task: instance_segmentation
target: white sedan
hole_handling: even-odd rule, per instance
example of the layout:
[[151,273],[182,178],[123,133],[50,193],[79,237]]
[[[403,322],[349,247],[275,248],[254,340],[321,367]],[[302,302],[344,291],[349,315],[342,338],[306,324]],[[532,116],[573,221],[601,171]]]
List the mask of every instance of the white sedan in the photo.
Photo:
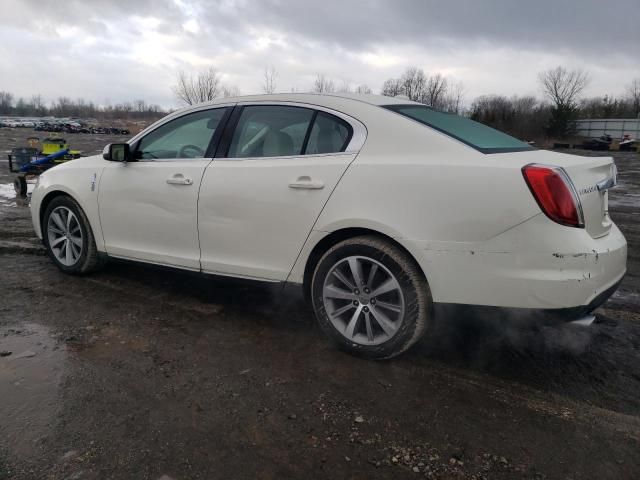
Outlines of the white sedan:
[[514,138],[470,120],[403,99],[369,95],[362,96],[289,94],[231,98],[194,106],[170,114],[124,144],[110,144],[103,154],[62,164],[42,174],[31,198],[33,225],[56,265],[66,273],[89,273],[110,256],[206,273],[303,285],[323,329],[340,347],[367,357],[388,358],[407,350],[429,329],[435,302],[571,312],[576,319],[600,305],[615,289],[626,271],[626,240],[608,215],[608,189],[616,184],[616,169],[610,157],[589,158],[538,150]]

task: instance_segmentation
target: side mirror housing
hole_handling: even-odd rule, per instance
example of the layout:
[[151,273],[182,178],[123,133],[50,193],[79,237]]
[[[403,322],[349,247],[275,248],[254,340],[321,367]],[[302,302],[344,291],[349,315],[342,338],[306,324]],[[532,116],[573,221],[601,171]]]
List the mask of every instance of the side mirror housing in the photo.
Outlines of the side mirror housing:
[[103,151],[103,158],[110,161],[125,162],[131,160],[131,155],[128,143],[114,143],[106,146]]

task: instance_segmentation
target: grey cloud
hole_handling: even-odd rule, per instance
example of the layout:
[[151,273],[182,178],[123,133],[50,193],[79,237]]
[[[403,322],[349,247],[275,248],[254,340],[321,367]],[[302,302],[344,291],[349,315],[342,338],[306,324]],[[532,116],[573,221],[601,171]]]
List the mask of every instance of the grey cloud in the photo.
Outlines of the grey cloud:
[[[366,49],[372,44],[401,43],[426,44],[441,38],[455,39],[456,48],[464,48],[479,40],[531,49],[562,49],[580,52],[603,52],[634,48],[640,43],[640,9],[637,0],[596,1],[554,0],[521,1],[507,0],[447,0],[409,0],[393,1],[371,0],[327,0],[310,2],[267,0],[259,2],[242,2],[238,8],[238,16],[255,26],[276,27],[298,36],[326,43],[336,43],[347,49]],[[208,19],[215,21],[216,9],[209,9]]]
[[51,21],[57,24],[82,26],[88,19],[93,18],[98,20],[113,21],[133,15],[156,16],[160,18],[174,18],[182,14],[182,10],[172,0],[66,0],[62,2],[57,0],[3,0],[5,7],[0,18],[0,24],[4,23],[9,24],[42,24]]
[[[0,87],[24,96],[39,92],[51,96],[85,96],[99,103],[108,97],[115,102],[140,97],[171,106],[170,87],[177,69],[200,69],[204,63],[213,65],[246,93],[259,91],[263,67],[274,64],[280,73],[279,88],[309,88],[316,72],[324,72],[340,83],[342,79],[379,88],[385,78],[400,75],[405,66],[415,65],[458,72],[470,95],[485,93],[536,93],[536,72],[561,62],[593,71],[595,93],[619,93],[632,78],[640,75],[640,61],[635,54],[640,41],[640,11],[637,0],[618,0],[609,2],[557,0],[384,0],[253,0],[187,1],[181,0],[4,0],[0,23]],[[49,55],[58,55],[66,66],[42,77],[24,68],[26,58],[34,62]],[[367,62],[362,54],[381,52],[394,60],[388,64]],[[172,35],[170,42],[144,46],[163,32]],[[259,36],[272,35],[282,41],[259,46]],[[161,51],[150,51],[152,62],[144,62],[142,50],[160,45]],[[182,28],[189,19],[199,22],[197,34]],[[155,26],[143,20],[149,16],[160,20]],[[520,71],[509,74],[516,64]]]

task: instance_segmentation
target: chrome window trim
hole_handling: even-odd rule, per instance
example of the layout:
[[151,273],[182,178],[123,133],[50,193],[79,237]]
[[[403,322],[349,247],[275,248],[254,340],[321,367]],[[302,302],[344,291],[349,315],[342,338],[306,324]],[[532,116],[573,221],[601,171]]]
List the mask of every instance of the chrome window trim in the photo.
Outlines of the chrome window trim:
[[357,154],[357,152],[352,152],[342,151],[342,152],[314,154],[298,155],[276,156],[247,157],[220,157],[213,159],[216,161],[232,161],[237,162],[261,160],[259,161],[270,160],[284,160],[305,158],[306,159],[310,158],[321,157],[352,156]]
[[142,164],[146,163],[167,162],[173,162],[180,163],[198,161],[206,160],[208,161],[212,161],[212,157],[195,157],[191,158],[168,158],[146,159],[139,159],[129,162],[125,163],[131,163]]

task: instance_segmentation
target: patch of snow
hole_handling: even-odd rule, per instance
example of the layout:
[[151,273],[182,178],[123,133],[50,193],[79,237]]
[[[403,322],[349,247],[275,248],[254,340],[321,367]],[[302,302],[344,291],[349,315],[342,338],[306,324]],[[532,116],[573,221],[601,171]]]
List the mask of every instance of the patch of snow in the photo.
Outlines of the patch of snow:
[[0,184],[0,197],[7,199],[13,199],[16,197],[16,193],[13,184]]

